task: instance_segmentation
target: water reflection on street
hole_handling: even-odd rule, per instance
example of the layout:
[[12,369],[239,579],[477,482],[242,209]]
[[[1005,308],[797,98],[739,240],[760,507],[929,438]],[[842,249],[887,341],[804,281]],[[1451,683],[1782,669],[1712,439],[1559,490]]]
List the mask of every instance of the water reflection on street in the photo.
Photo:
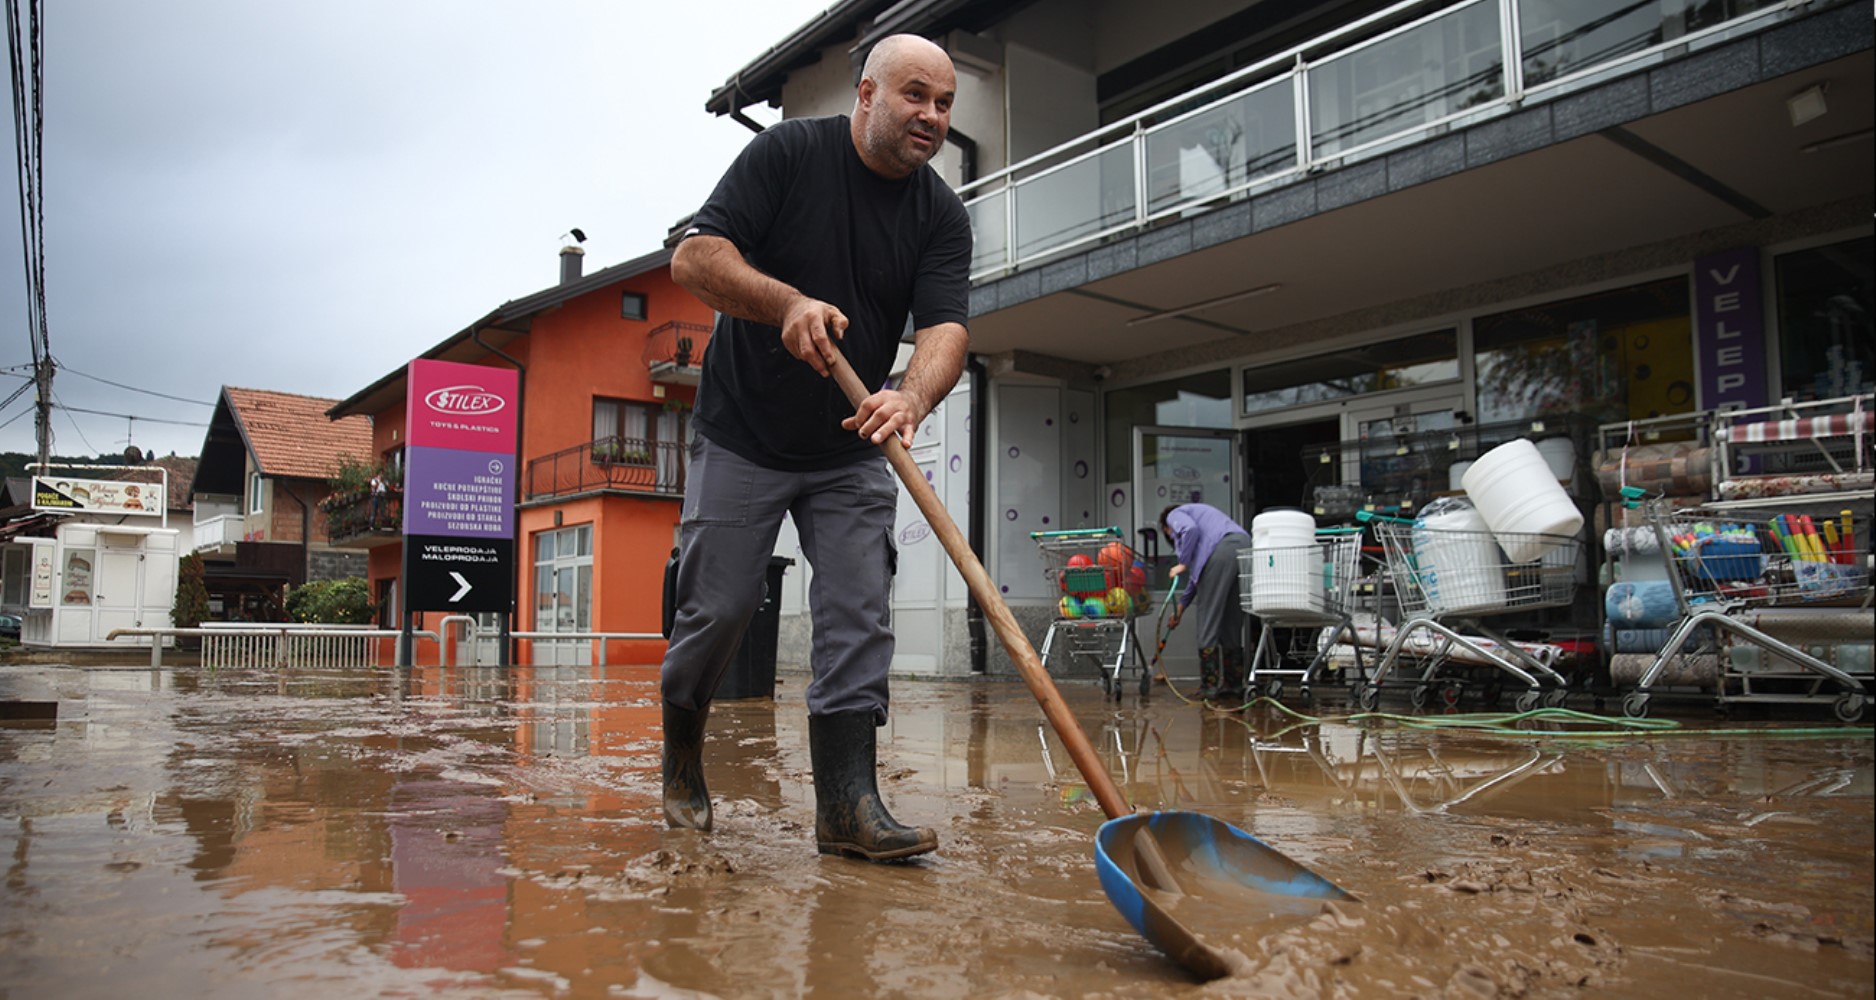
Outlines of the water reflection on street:
[[785,676],[776,701],[720,702],[711,719],[707,771],[718,814],[712,835],[664,830],[657,807],[660,716],[654,667],[589,667],[278,672],[0,667],[0,701],[58,705],[57,720],[0,723],[0,827],[8,860],[0,916],[0,990],[19,996],[432,994],[473,996],[856,995],[1297,995],[1393,993],[1560,994],[1589,987],[1619,995],[1872,995],[1872,747],[1866,732],[1802,740],[1743,735],[1553,740],[1306,723],[1262,709],[1241,717],[1204,713],[1167,695],[1108,703],[1094,686],[1064,685],[1064,694],[1126,795],[1141,808],[1194,810],[1233,823],[1361,896],[1247,941],[1230,927],[1200,928],[1251,959],[1252,974],[1198,985],[1133,932],[1100,891],[1090,855],[1101,812],[1022,685],[1005,682],[900,682],[881,744],[881,787],[899,818],[938,828],[941,852],[922,863],[880,867],[816,854],[801,677]]

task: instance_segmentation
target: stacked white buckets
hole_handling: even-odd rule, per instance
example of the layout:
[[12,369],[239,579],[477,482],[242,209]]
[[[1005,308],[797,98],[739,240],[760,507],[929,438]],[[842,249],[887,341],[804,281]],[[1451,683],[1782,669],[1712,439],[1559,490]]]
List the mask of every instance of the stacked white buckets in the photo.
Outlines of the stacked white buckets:
[[1462,477],[1464,489],[1512,563],[1532,562],[1542,557],[1547,546],[1538,535],[1574,536],[1582,527],[1584,517],[1537,446],[1525,439],[1516,439],[1492,449],[1472,464]]
[[1251,611],[1259,615],[1280,615],[1286,612],[1321,613],[1324,609],[1323,552],[1315,539],[1315,518],[1309,513],[1298,509],[1274,508],[1254,516],[1251,528],[1252,565]]

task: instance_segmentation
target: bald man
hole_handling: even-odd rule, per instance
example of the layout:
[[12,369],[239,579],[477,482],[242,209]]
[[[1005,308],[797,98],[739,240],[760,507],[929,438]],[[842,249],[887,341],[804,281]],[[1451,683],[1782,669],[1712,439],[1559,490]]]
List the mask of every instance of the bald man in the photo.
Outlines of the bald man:
[[[714,820],[701,764],[709,702],[758,604],[783,515],[792,515],[812,575],[812,680],[806,692],[820,851],[881,861],[911,857],[936,849],[935,831],[899,825],[881,801],[876,784],[876,735],[888,712],[888,668],[895,645],[889,622],[897,484],[878,446],[893,434],[910,445],[919,424],[953,387],[966,360],[971,229],[960,199],[927,164],[945,141],[957,77],[945,51],[921,37],[887,37],[868,55],[851,116],[785,120],[755,137],[726,172],[674,252],[672,277],[719,313],[703,365],[680,528],[674,624],[662,670],[664,810],[669,827],[709,830]],[[836,342],[865,386],[882,386],[855,409],[828,373]],[[910,324],[916,344],[900,386],[888,386],[897,347]]]

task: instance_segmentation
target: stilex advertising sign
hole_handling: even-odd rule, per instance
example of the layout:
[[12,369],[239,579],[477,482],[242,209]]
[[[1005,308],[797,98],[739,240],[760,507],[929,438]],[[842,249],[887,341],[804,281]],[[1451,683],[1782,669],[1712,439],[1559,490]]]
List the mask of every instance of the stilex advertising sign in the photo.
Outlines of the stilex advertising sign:
[[512,603],[515,458],[518,405],[518,376],[510,369],[420,359],[407,366],[406,442],[403,523],[409,611],[508,612]]

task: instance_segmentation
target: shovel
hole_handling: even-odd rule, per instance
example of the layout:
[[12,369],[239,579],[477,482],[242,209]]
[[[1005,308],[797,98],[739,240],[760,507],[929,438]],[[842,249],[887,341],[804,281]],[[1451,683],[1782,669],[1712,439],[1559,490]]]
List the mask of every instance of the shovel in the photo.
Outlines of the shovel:
[[[1324,899],[1353,899],[1349,893],[1233,826],[1199,814],[1179,812],[1137,813],[1128,805],[979,560],[898,437],[892,433],[880,446],[947,552],[1108,819],[1096,836],[1096,863],[1105,893],[1138,932],[1191,973],[1208,980],[1228,975],[1246,962],[1236,950],[1207,944],[1182,921],[1205,916],[1240,931],[1276,916],[1309,914]],[[828,360],[833,377],[855,408],[870,394],[835,345]]]

